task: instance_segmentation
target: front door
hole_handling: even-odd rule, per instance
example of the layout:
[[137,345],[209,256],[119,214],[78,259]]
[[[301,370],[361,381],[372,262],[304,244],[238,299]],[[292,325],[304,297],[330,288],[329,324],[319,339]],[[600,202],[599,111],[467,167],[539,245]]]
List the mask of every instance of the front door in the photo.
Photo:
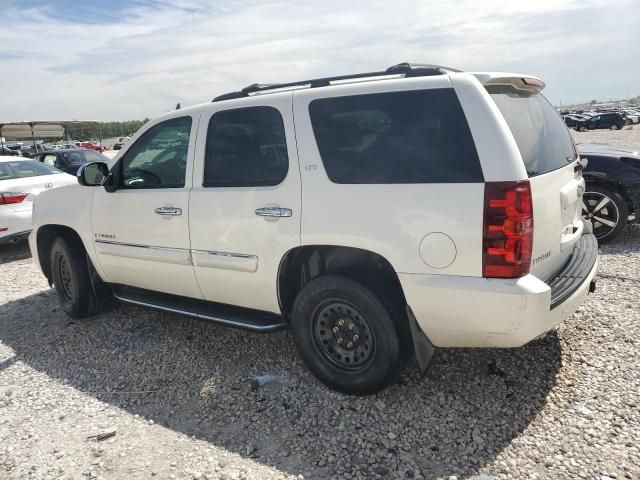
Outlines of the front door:
[[193,262],[197,279],[204,297],[208,300],[278,313],[277,277],[280,261],[287,251],[300,244],[300,213],[301,203],[300,176],[293,128],[291,96],[291,92],[256,96],[238,109],[224,109],[223,104],[213,103],[203,110],[198,135],[201,140],[196,151],[194,182],[190,200],[190,226]]
[[176,116],[151,126],[128,148],[115,167],[118,189],[114,192],[108,192],[101,188],[96,189],[92,202],[92,228],[97,258],[106,281],[167,293],[197,298],[201,298],[191,263],[188,225],[189,213],[189,194],[198,117],[176,112]]

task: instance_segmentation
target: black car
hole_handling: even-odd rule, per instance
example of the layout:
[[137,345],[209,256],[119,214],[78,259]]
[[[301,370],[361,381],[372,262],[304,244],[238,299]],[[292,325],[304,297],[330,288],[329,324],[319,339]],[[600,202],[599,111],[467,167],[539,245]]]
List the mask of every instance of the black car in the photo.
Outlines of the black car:
[[0,146],[0,155],[5,156],[19,156],[19,152],[14,150],[10,148],[5,145],[1,145],[3,146]]
[[588,163],[582,172],[586,183],[586,190],[583,197],[583,216],[592,221],[595,235],[600,242],[605,242],[613,239],[618,236],[628,222],[640,222],[640,148],[636,149],[625,147],[597,144],[577,144],[579,156]]
[[618,130],[623,128],[627,123],[627,119],[622,115],[618,113],[600,113],[590,118],[582,121],[576,121],[575,129],[579,131],[584,131],[596,129],[605,129]]
[[108,163],[110,159],[96,151],[85,149],[65,149],[61,150],[52,150],[37,154],[32,158],[71,175],[76,175],[78,168],[82,165],[89,162],[99,161]]

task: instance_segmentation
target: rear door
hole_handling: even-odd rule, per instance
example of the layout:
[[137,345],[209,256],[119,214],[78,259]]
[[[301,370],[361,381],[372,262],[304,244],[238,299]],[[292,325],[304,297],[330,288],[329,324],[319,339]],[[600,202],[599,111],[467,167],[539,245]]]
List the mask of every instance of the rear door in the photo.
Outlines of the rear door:
[[300,177],[291,111],[291,92],[257,96],[242,101],[238,107],[230,107],[234,102],[214,102],[203,110],[199,128],[193,187],[190,197],[190,230],[193,264],[198,283],[205,299],[212,301],[278,313],[277,276],[281,260],[287,251],[300,244],[301,194]]
[[584,185],[581,170],[577,165],[577,154],[572,138],[561,117],[542,94],[505,86],[490,86],[486,88],[504,117],[514,137],[525,165],[532,189],[534,220],[534,238],[531,267],[530,272],[543,279],[548,278],[561,268],[571,253],[573,245],[578,241],[583,232],[583,224],[581,218],[582,196]]

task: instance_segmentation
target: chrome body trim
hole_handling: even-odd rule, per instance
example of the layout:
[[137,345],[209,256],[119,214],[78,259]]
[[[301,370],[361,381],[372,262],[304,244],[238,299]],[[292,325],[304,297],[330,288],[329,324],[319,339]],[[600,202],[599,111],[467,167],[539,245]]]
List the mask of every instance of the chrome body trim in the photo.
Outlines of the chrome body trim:
[[159,208],[155,208],[154,212],[157,214],[165,216],[178,216],[182,215],[182,209],[177,207],[157,207]]
[[192,250],[192,260],[194,266],[240,271],[252,273],[256,272],[258,267],[258,257],[254,255],[228,252],[197,250]]
[[121,242],[111,240],[95,239],[96,249],[99,254],[129,258],[185,265],[190,265],[207,268],[216,268],[254,273],[258,267],[258,256],[249,254],[216,251],[194,250],[170,247],[158,246]]
[[165,263],[184,265],[192,265],[191,253],[189,249],[184,249],[168,247],[136,244],[132,243],[118,242],[108,240],[94,239],[95,247],[98,254]]
[[154,246],[150,245],[140,244],[121,242],[107,240],[95,239],[95,243],[109,244],[122,246],[144,248],[149,249],[164,250],[169,251],[188,252],[190,249],[185,249],[172,247]]
[[292,210],[288,208],[276,207],[262,207],[264,208],[259,208],[255,210],[255,214],[259,216],[268,217],[274,217],[278,218],[287,217],[292,217]]

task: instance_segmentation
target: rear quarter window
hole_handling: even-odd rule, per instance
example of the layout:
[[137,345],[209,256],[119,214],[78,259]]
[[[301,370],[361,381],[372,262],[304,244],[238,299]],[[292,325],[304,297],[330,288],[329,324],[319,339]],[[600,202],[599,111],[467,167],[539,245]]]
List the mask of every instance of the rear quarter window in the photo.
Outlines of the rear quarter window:
[[317,99],[310,103],[309,112],[318,148],[326,171],[331,181],[344,184],[442,183],[478,183],[484,180],[476,149],[462,108],[453,89],[436,89],[380,93]]

